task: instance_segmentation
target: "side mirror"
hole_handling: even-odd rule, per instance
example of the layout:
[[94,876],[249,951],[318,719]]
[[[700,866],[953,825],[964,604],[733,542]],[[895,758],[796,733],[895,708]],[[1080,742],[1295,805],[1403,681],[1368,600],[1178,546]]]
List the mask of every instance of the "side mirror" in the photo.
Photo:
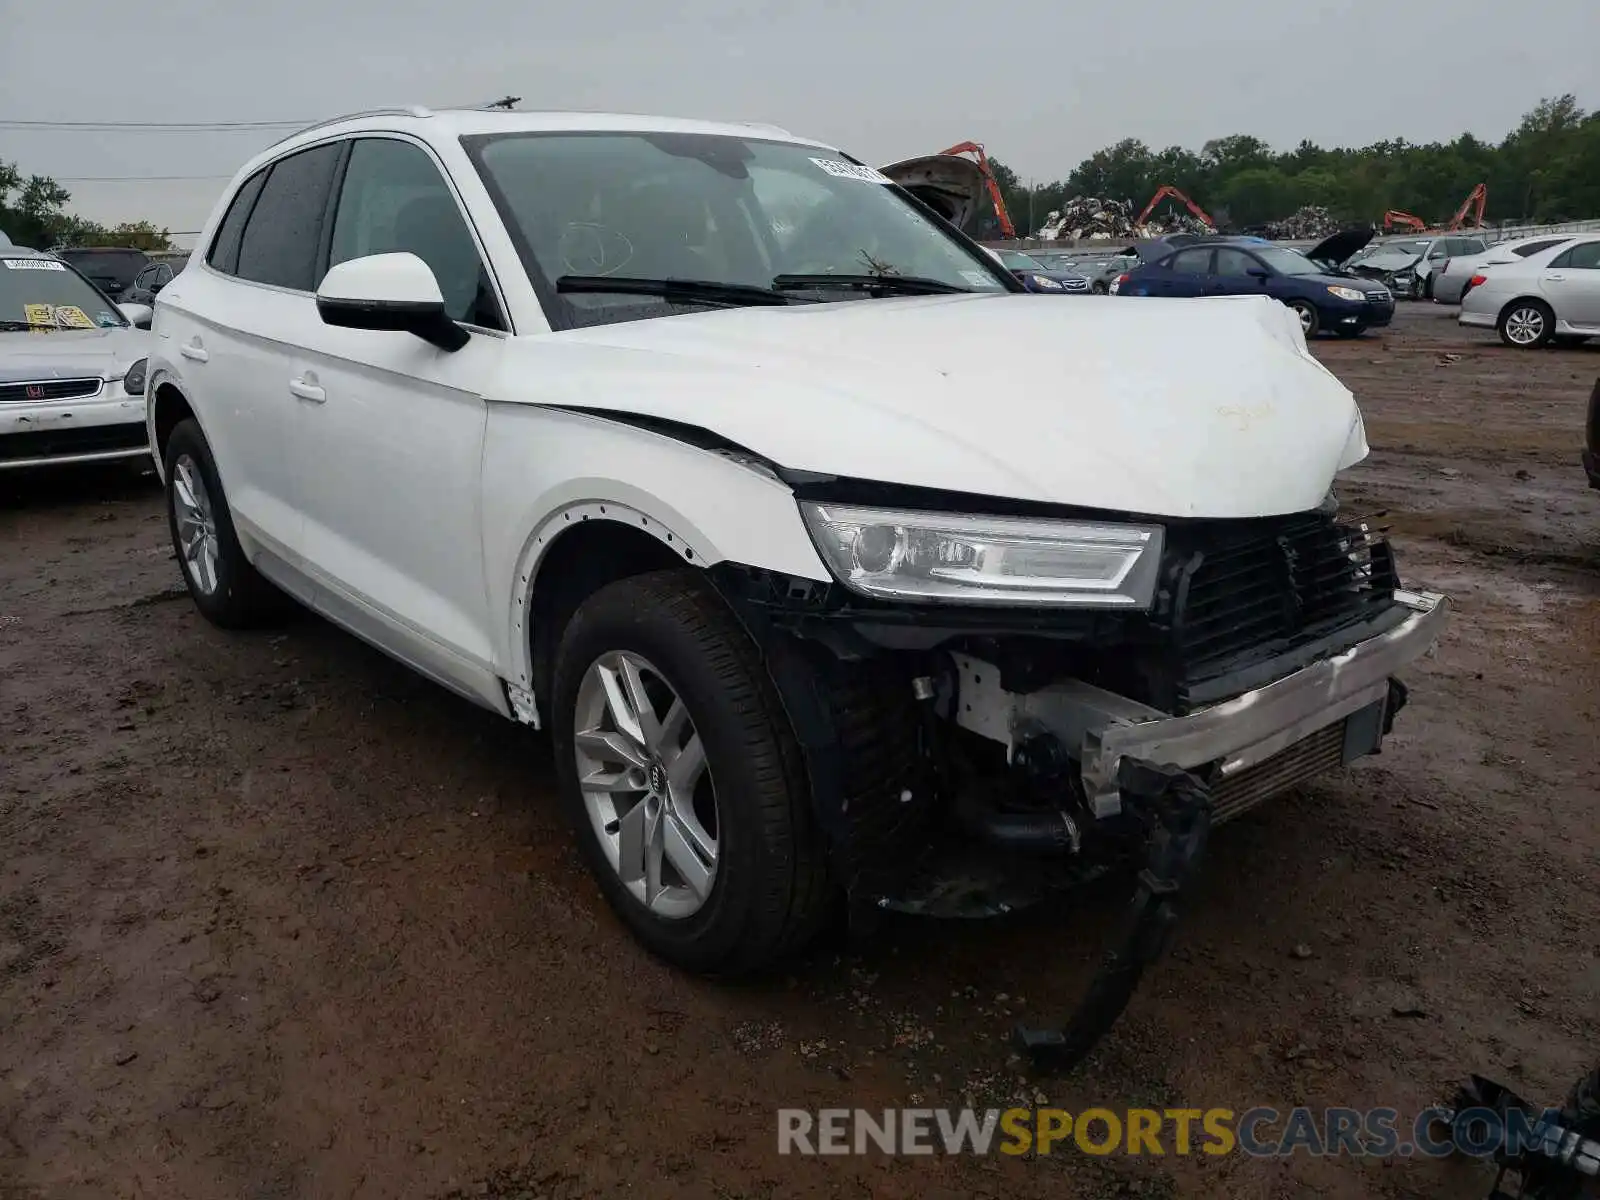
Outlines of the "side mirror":
[[327,271],[315,298],[320,317],[327,325],[354,329],[410,333],[449,353],[461,349],[471,340],[468,332],[447,316],[441,292],[433,272],[421,258],[407,251],[366,256],[339,263]]
[[117,307],[122,316],[137,328],[147,330],[151,328],[153,317],[153,310],[151,306],[138,303],[119,303]]

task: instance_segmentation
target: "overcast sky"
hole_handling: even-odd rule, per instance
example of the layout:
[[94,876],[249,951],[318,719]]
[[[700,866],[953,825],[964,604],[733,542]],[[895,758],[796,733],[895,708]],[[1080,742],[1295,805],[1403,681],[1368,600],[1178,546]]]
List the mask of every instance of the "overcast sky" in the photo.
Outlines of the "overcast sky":
[[[476,104],[513,93],[525,107],[615,110],[774,122],[880,163],[975,139],[1027,178],[1059,179],[1090,152],[1125,137],[1197,148],[1210,137],[1250,132],[1283,149],[1305,138],[1324,144],[1363,144],[1383,138],[1446,139],[1466,130],[1497,141],[1541,96],[1573,91],[1586,108],[1600,107],[1600,0],[1144,0],[1016,0],[954,4],[933,0],[745,0],[474,0],[470,3],[409,0],[83,0],[67,6],[4,0],[0,29],[0,120],[232,121],[306,119],[392,103]],[[0,129],[0,159],[61,180],[73,192],[73,209],[98,221],[149,218],[178,232],[200,228],[226,178],[134,183],[78,182],[86,176],[225,176],[284,131],[88,132]]]

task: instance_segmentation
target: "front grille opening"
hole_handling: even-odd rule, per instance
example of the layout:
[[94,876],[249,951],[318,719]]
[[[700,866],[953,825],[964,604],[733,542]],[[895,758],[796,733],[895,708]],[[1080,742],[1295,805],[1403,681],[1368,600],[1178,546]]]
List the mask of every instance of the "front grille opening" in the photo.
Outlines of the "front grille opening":
[[1212,823],[1218,825],[1237,818],[1267,800],[1320,776],[1336,771],[1342,767],[1346,722],[1340,721],[1312,734],[1271,757],[1213,785]]
[[1381,615],[1393,605],[1398,580],[1392,551],[1381,530],[1366,522],[1340,523],[1325,513],[1313,513],[1264,522],[1206,522],[1175,532],[1163,570],[1161,623],[1168,628],[1175,655],[1181,704],[1186,684],[1207,679],[1249,663],[1273,657]]
[[97,395],[101,389],[103,381],[98,378],[82,378],[0,384],[0,403],[32,403],[92,397]]

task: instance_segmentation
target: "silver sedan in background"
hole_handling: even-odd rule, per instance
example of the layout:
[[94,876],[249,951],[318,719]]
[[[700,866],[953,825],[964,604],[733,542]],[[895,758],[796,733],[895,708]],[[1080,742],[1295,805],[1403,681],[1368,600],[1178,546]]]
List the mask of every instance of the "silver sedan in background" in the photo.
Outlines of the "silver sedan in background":
[[1531,237],[1500,242],[1482,252],[1449,258],[1433,276],[1432,298],[1437,303],[1458,304],[1467,290],[1471,279],[1485,267],[1511,263],[1539,252],[1574,240],[1572,234]]
[[1577,238],[1539,251],[1517,262],[1496,265],[1473,276],[1473,285],[1462,300],[1457,322],[1464,326],[1494,328],[1508,346],[1529,349],[1552,343],[1575,344],[1600,334],[1600,237]]

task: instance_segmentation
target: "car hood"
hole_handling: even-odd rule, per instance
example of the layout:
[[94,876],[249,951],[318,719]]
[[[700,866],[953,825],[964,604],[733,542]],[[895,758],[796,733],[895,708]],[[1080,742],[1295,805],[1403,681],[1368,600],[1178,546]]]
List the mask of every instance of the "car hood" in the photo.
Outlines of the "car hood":
[[1357,261],[1346,264],[1351,270],[1367,272],[1391,273],[1404,270],[1422,261],[1423,255],[1407,251],[1388,251],[1381,248]]
[[789,469],[936,489],[1149,515],[1235,519],[1309,510],[1322,501],[1336,472],[1364,458],[1368,445],[1351,392],[1308,354],[1294,314],[1269,299],[1097,301],[1066,307],[1048,295],[967,295],[738,309],[660,318],[513,339],[490,399],[636,416],[703,428]]
[[88,377],[119,378],[137,361],[149,353],[151,335],[147,331],[130,328],[114,328],[77,330],[61,329],[44,332],[0,332],[0,383]]
[[1352,228],[1333,234],[1305,252],[1307,257],[1317,261],[1337,265],[1342,264],[1365,248],[1372,240],[1375,234],[1371,228]]
[[1362,290],[1360,286],[1362,282],[1366,282],[1370,291],[1371,285],[1382,281],[1355,275],[1346,270],[1329,270],[1325,272],[1293,276],[1294,281],[1307,284],[1349,287],[1355,285],[1357,290]]
[[984,188],[982,172],[975,160],[953,155],[929,155],[898,162],[880,168],[883,174],[932,207],[959,229],[965,229],[980,203]]

